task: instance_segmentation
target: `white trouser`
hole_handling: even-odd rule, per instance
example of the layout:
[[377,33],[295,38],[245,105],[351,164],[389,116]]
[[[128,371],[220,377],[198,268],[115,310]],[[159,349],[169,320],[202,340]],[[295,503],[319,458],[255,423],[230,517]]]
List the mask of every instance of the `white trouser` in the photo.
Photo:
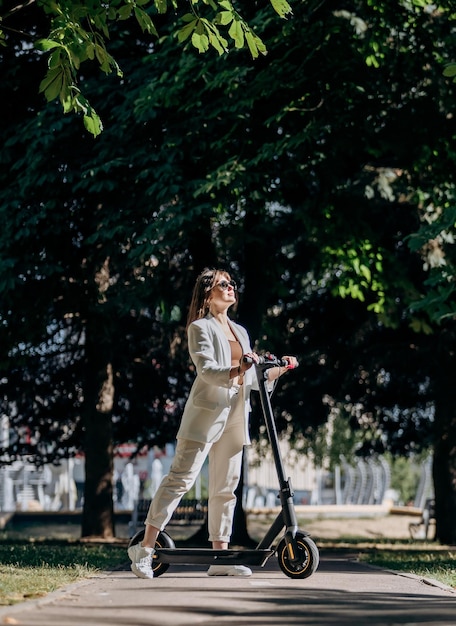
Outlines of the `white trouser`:
[[178,438],[174,458],[169,472],[163,479],[151,502],[145,523],[163,530],[171,518],[181,499],[192,487],[208,455],[209,455],[208,516],[209,541],[230,542],[236,498],[235,493],[240,477],[245,430],[244,425],[244,402],[242,386],[240,392],[232,396],[231,410],[224,430],[220,438],[215,443],[204,443]]

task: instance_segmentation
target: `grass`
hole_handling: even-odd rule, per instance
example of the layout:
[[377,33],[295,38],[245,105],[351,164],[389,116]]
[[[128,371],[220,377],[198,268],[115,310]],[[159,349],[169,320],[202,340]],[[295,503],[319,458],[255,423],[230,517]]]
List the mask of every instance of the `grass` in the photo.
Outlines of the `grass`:
[[[42,597],[53,591],[75,582],[95,576],[103,571],[115,568],[127,561],[126,546],[118,543],[90,543],[69,539],[50,540],[46,539],[12,539],[7,537],[1,537],[0,550],[0,606],[7,606],[28,600]],[[436,580],[446,585],[456,588],[456,551],[446,547],[440,547],[432,543],[421,543],[403,540],[383,540],[348,537],[335,540],[318,539],[317,544],[320,550],[342,550],[357,554],[359,561],[386,569],[415,574],[420,577]]]
[[360,552],[359,557],[360,561],[386,569],[414,574],[422,578],[432,579],[451,587],[456,588],[456,552],[448,549],[436,550],[431,548],[424,550],[414,549],[380,550],[376,549]]
[[[315,533],[311,532],[312,537],[320,550],[332,550],[345,551],[355,555],[361,561],[384,569],[413,574],[422,578],[433,579],[445,585],[456,588],[456,547],[442,546],[431,541],[419,541],[411,539],[393,539],[382,537],[372,537],[349,535],[350,519],[333,520],[342,534],[335,539],[318,537],[318,519],[314,518],[310,520],[298,519],[299,527],[307,529],[313,525]],[[255,519],[256,526],[255,531],[258,536],[262,536],[271,520],[267,515]],[[387,518],[383,523],[388,524]]]
[[126,555],[125,548],[115,544],[92,544],[79,542],[57,541],[4,541],[0,545],[0,606],[6,606],[27,600],[39,598],[67,585],[96,575],[103,571],[113,568],[126,561]]
[[321,540],[317,542],[320,549],[333,549],[347,551],[351,554],[355,553],[359,561],[385,569],[405,573],[413,574],[421,578],[432,579],[450,587],[456,588],[456,547],[443,546],[429,541],[418,542],[411,540],[371,539],[350,537],[337,540]]

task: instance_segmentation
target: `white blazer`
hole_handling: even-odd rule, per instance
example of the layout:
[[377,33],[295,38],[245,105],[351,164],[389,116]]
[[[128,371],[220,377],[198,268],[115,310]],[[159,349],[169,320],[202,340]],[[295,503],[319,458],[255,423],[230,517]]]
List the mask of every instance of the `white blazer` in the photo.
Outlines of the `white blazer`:
[[[193,322],[188,329],[188,342],[190,356],[195,366],[197,374],[186,403],[177,437],[205,443],[217,441],[223,433],[230,410],[230,391],[234,382],[229,376],[231,366],[231,348],[222,328],[212,315],[208,314],[205,318]],[[245,444],[250,444],[248,421],[250,410],[250,390],[259,388],[255,368],[251,367],[245,373],[243,386],[244,390]],[[250,341],[247,331],[241,326],[230,320],[230,324],[242,348],[243,354],[251,352]]]

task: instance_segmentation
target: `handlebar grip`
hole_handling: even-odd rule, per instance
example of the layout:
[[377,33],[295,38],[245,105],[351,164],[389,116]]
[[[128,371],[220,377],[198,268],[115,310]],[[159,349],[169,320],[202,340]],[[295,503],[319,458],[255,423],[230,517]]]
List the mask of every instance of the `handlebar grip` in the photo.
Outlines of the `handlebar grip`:
[[[278,358],[271,354],[272,355],[259,356],[259,360],[258,365],[264,365],[272,367],[285,367],[289,368],[290,366],[289,362],[285,359]],[[254,363],[253,359],[249,357],[243,357],[243,361],[247,363]]]

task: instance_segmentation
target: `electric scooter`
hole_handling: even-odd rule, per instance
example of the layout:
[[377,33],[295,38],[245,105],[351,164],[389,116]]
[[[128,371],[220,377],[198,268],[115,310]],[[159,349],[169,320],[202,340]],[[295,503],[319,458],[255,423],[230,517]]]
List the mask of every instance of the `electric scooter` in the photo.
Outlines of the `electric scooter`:
[[[166,572],[173,563],[220,565],[240,565],[263,566],[276,553],[279,566],[283,573],[291,578],[298,579],[307,578],[317,570],[319,563],[319,552],[317,546],[306,531],[298,529],[290,479],[286,478],[270,397],[273,393],[268,390],[267,370],[273,367],[289,365],[286,360],[276,358],[274,355],[261,356],[258,364],[254,364],[259,385],[260,400],[278,478],[281,510],[264,536],[254,549],[239,549],[217,550],[210,548],[176,548],[174,542],[166,531],[160,531],[156,542],[152,565],[154,576],[159,576]],[[141,542],[144,536],[144,529],[137,532],[130,540],[129,546]],[[283,531],[283,535],[277,545],[275,541]]]

